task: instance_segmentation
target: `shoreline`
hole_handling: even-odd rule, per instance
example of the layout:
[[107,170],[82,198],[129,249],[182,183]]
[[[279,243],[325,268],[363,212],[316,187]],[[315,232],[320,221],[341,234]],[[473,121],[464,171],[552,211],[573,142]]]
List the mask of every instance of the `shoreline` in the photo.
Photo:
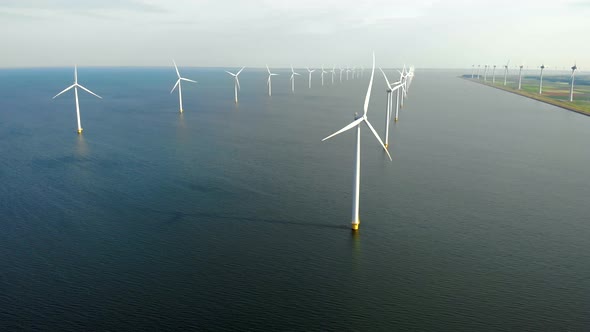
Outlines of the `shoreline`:
[[503,86],[494,85],[490,83],[486,83],[480,80],[468,78],[461,76],[457,76],[460,78],[465,80],[494,88],[521,96],[526,97],[538,101],[542,102],[586,116],[590,116],[590,111],[586,111],[581,109],[576,108],[576,105],[569,105],[564,102],[559,100],[555,100],[541,95],[536,95],[517,90],[511,88],[507,88]]

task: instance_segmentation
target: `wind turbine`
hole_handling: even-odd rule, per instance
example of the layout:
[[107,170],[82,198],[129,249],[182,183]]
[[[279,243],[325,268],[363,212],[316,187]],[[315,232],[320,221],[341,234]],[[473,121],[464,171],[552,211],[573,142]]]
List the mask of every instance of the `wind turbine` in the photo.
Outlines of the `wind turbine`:
[[346,79],[348,82],[349,78],[349,74],[351,71],[349,67],[347,65],[346,72]]
[[487,73],[488,65],[485,65],[484,74],[484,81],[487,81]]
[[179,73],[179,71],[176,64],[174,60],[173,61],[178,79],[176,83],[172,89],[170,93],[172,93],[176,88],[178,85],[179,97],[179,101],[180,113],[184,112],[183,111],[182,96],[181,84],[181,81],[186,81],[190,82],[197,83],[196,81],[181,77]]
[[339,68],[340,72],[339,77],[340,75],[340,83],[342,83],[343,75],[344,68],[343,70],[343,68]]
[[235,102],[237,105],[238,101],[238,91],[240,88],[239,77],[238,79],[239,74],[243,71],[245,67],[242,67],[236,74],[226,71],[229,74],[234,77],[235,85],[234,89],[235,91]]
[[323,87],[324,85],[324,74],[329,73],[324,70],[324,66],[322,64],[321,71],[321,83]]
[[[399,74],[400,72],[400,77],[399,81],[406,86],[407,74],[405,65],[405,63],[401,72],[398,70]],[[401,96],[400,107],[404,108],[403,107],[404,98],[407,93],[407,92],[404,88],[404,90]],[[479,73],[478,76],[479,78]]]
[[276,76],[279,74],[271,73],[271,72],[267,64],[266,66],[267,70],[269,75],[267,80],[268,90],[269,96],[271,96],[272,88],[271,78],[272,76]]
[[474,77],[475,65],[472,65],[471,79],[475,78]]
[[543,63],[540,67],[541,71],[540,72],[540,79],[539,94],[542,94],[543,75],[543,71],[545,68],[544,64]]
[[509,66],[510,60],[508,60],[506,64],[505,66],[504,64],[505,69],[504,78],[504,86],[506,86],[507,82],[507,77]]
[[492,83],[495,84],[495,75],[496,65],[493,65],[493,70],[492,77],[493,75]]
[[331,74],[332,86],[334,83],[334,79],[336,66],[334,64],[334,66],[330,72],[331,72]]
[[519,77],[518,86],[518,90],[521,90],[522,74],[522,70],[524,66],[522,65],[520,65],[519,68]]
[[300,74],[295,72],[292,65],[291,66],[292,74],[290,78],[292,87],[292,92],[294,93],[295,80],[295,76],[300,76]]
[[53,97],[52,99],[54,99],[65,92],[73,88],[74,88],[75,100],[76,104],[77,126],[77,130],[78,134],[81,134],[83,130],[81,126],[80,112],[79,105],[78,92],[78,88],[79,88],[101,99],[103,98],[101,97],[78,83],[77,70],[77,66],[75,66],[74,79],[74,83]]
[[360,222],[359,215],[359,203],[360,171],[360,129],[363,122],[367,125],[381,145],[387,154],[390,160],[392,160],[390,155],[382,141],[373,127],[368,120],[367,115],[368,108],[374,76],[375,66],[375,57],[373,52],[373,64],[371,76],[364,104],[363,115],[359,116],[355,112],[355,120],[351,123],[340,130],[325,138],[321,141],[324,141],[341,133],[354,128],[356,129],[355,169],[353,187],[352,218],[351,227],[353,231],[358,230]]
[[312,73],[316,70],[314,69],[310,70],[309,68],[306,68],[309,74],[309,83],[308,85],[310,89],[311,87]]
[[477,76],[478,81],[480,78],[480,65],[478,65]]
[[570,98],[570,102],[573,102],[574,87],[575,73],[576,69],[577,71],[577,66],[575,63],[573,67],[571,67],[572,71],[571,78]]
[[403,89],[403,85],[400,81],[393,83],[396,87],[392,87],[392,84],[390,84],[388,79],[386,75],[383,70],[379,68],[383,75],[387,84],[387,104],[386,109],[385,132],[385,146],[387,149],[388,145],[389,127],[391,114],[392,96],[392,91],[397,91],[396,106],[396,110],[395,121],[399,120],[398,119],[399,101],[399,88],[402,87]]

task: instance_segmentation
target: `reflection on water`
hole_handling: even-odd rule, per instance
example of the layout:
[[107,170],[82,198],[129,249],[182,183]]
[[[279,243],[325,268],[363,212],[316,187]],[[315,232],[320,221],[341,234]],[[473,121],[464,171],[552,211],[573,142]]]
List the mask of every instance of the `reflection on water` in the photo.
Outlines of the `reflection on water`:
[[87,157],[88,153],[88,146],[83,135],[77,135],[76,140],[76,144],[75,149],[77,157]]

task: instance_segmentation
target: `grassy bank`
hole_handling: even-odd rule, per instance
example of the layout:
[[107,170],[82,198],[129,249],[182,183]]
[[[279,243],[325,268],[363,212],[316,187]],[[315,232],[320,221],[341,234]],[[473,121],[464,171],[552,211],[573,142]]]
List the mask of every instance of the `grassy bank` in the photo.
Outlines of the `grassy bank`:
[[509,92],[540,101],[562,108],[582,114],[590,116],[590,85],[582,84],[587,81],[581,78],[579,87],[576,82],[574,90],[574,102],[569,102],[569,91],[570,87],[567,81],[560,77],[559,78],[551,77],[543,79],[543,94],[539,94],[539,80],[530,77],[526,77],[521,84],[522,89],[518,91],[517,82],[511,81],[504,86],[503,78],[496,77],[496,84],[492,83],[491,79],[484,81],[482,76],[480,79],[471,79],[471,75],[463,75],[461,78],[477,83],[500,89]]

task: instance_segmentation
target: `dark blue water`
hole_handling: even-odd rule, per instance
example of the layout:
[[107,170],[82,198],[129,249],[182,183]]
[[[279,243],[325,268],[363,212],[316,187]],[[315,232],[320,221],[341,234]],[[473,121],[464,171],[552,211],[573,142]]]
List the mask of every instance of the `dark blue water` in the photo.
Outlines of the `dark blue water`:
[[[209,329],[248,330],[499,330],[584,330],[590,326],[590,205],[590,154],[588,150],[590,118],[454,77],[460,72],[418,71],[399,121],[392,126],[390,163],[367,128],[362,129],[361,229],[355,237],[349,230],[351,203],[354,134],[350,132],[321,143],[321,139],[352,121],[354,112],[361,112],[369,74],[362,80],[322,88],[316,75],[313,89],[307,89],[306,75],[298,78],[295,96],[291,94],[287,70],[273,78],[273,97],[267,97],[265,71],[247,69],[241,74],[240,106],[233,104],[233,80],[220,69],[180,68],[182,75],[200,82],[183,84],[185,114],[178,114],[178,94],[168,94],[175,81],[174,68],[79,68],[79,82],[105,99],[80,93],[83,135],[77,136],[73,93],[50,99],[73,81],[72,69],[0,70],[0,325],[0,329],[86,330]],[[368,116],[381,135],[384,131],[385,85],[378,75]]]

